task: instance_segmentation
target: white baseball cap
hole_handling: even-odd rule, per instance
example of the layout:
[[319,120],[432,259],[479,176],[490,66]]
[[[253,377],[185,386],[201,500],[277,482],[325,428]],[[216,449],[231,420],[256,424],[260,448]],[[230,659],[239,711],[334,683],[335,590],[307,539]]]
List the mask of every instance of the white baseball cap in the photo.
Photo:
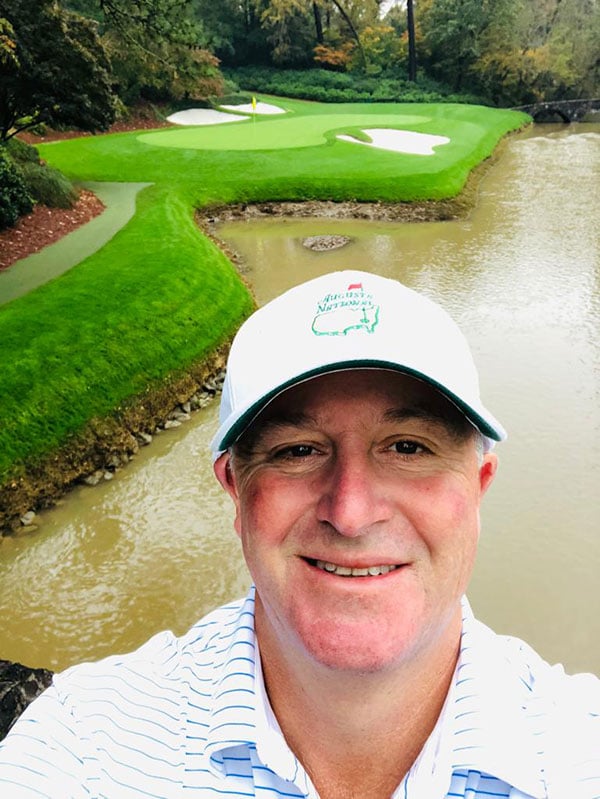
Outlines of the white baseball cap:
[[220,426],[210,446],[215,459],[230,447],[270,401],[292,385],[329,372],[365,367],[392,369],[426,381],[452,401],[487,440],[488,446],[507,437],[504,428],[483,405],[480,398],[478,375],[467,341],[449,314],[435,302],[394,280],[369,273],[351,270],[327,274],[292,288],[265,305],[249,317],[240,328],[231,346],[220,406]]

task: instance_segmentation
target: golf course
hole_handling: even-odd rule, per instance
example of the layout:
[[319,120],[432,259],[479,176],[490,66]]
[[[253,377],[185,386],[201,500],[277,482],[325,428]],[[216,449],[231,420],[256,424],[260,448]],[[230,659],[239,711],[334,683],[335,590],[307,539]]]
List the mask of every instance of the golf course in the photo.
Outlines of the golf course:
[[[0,527],[35,503],[50,502],[60,487],[45,485],[48,464],[73,479],[100,466],[102,431],[122,426],[131,435],[154,424],[166,395],[176,404],[194,391],[190,375],[199,374],[215,352],[222,350],[255,303],[251,293],[226,255],[199,229],[194,215],[230,205],[291,201],[414,203],[448,200],[459,196],[474,168],[490,157],[503,137],[531,121],[524,113],[481,106],[450,104],[328,104],[261,96],[257,107],[223,108],[217,121],[181,124],[155,130],[74,138],[37,145],[41,157],[77,183],[112,186],[105,194],[106,214],[120,202],[120,189],[136,203],[132,213],[114,213],[101,236],[93,222],[78,231],[79,247],[67,255],[68,237],[10,268],[21,271],[28,291],[0,306],[0,359],[4,367],[0,390],[0,507],[7,508]],[[27,275],[34,258],[48,260],[48,283],[43,276],[27,284]],[[263,105],[278,108],[278,113],[260,112]]]

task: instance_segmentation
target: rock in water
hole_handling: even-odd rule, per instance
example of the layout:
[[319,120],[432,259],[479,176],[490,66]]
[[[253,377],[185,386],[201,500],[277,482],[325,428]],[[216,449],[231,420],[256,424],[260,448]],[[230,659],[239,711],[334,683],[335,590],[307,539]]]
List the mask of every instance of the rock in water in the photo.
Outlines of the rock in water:
[[29,704],[50,685],[53,676],[51,671],[41,668],[37,669],[24,666],[20,664],[0,659],[0,741],[4,738],[12,725]]
[[340,248],[346,245],[352,241],[350,237],[342,235],[322,235],[318,236],[313,236],[305,238],[302,241],[303,246],[317,252],[328,251]]

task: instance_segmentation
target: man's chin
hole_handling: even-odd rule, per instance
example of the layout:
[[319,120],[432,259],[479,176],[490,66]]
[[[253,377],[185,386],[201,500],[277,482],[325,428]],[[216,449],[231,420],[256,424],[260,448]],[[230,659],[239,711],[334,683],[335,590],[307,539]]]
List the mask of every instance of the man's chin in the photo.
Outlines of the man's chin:
[[363,674],[374,674],[394,669],[410,658],[414,648],[412,629],[406,629],[404,636],[398,627],[392,632],[382,625],[378,628],[377,624],[342,623],[338,620],[336,624],[323,623],[311,624],[308,629],[298,629],[305,650],[312,660],[329,669],[339,672]]

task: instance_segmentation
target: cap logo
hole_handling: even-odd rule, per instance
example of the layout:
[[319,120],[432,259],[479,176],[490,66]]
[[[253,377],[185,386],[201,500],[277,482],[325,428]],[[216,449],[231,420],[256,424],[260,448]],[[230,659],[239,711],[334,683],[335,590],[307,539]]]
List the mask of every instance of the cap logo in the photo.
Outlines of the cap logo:
[[379,313],[380,307],[374,301],[373,295],[363,289],[362,283],[349,284],[347,289],[338,293],[329,293],[317,303],[317,312],[312,323],[312,332],[319,336],[332,336],[345,335],[351,331],[364,331],[368,333],[373,333],[379,321]]

